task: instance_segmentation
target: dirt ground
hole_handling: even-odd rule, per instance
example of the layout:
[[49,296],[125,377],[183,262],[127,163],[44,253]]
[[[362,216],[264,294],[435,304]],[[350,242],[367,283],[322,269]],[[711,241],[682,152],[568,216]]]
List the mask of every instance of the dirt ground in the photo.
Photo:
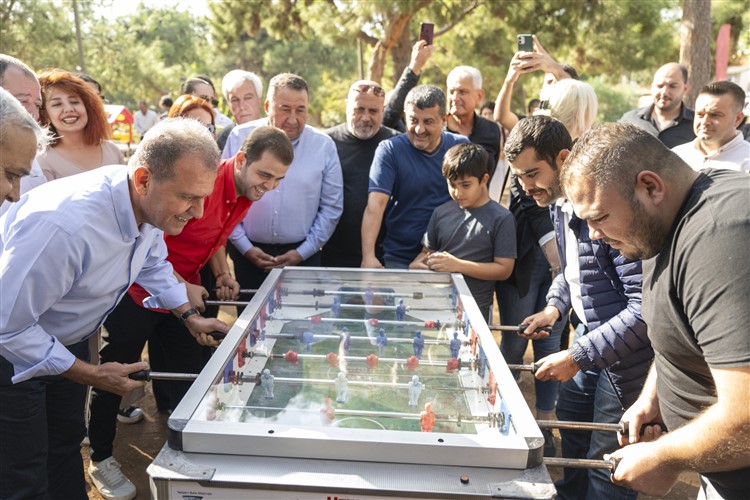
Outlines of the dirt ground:
[[[168,415],[157,411],[151,390],[150,383],[146,385],[146,395],[139,403],[144,412],[145,416],[141,422],[131,425],[119,423],[114,448],[114,456],[122,466],[123,473],[135,484],[138,493],[136,499],[145,500],[150,498],[149,478],[146,469],[166,442]],[[671,500],[696,499],[699,486],[697,475],[684,473],[673,489],[665,498]],[[520,387],[529,405],[533,408],[535,403],[533,379],[531,374],[523,373]],[[89,500],[101,500],[101,497],[86,474]],[[222,308],[219,318],[231,325],[236,319],[233,312],[229,313],[226,308]],[[552,466],[549,471],[553,479],[561,478],[562,470]],[[530,364],[534,358],[530,348],[526,351],[525,362]],[[84,446],[82,450],[85,466],[88,467],[88,448]],[[558,432],[554,431],[559,456],[560,445]],[[646,500],[656,497],[640,496],[639,498]]]

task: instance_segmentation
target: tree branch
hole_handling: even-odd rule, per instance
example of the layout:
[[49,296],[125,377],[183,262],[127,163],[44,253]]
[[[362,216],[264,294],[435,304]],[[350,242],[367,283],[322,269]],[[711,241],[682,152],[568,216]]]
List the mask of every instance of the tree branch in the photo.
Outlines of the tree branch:
[[450,30],[454,27],[460,22],[469,14],[479,6],[481,2],[474,0],[457,16],[448,24],[435,31],[434,36],[435,37],[441,36]]

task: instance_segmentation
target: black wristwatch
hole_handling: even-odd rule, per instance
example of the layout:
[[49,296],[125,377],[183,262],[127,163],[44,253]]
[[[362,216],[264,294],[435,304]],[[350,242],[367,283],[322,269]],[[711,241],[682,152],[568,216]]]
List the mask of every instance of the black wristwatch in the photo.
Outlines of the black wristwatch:
[[194,315],[198,315],[200,314],[198,310],[194,308],[190,308],[179,316],[179,320],[183,325],[187,319],[191,316]]

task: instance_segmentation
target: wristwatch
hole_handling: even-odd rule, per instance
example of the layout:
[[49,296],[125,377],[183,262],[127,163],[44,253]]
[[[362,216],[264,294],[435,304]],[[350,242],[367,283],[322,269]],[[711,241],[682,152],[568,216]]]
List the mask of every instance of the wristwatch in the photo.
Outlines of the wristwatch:
[[179,320],[183,325],[187,319],[191,316],[194,315],[198,315],[200,314],[198,310],[194,308],[190,308],[184,312],[179,316]]

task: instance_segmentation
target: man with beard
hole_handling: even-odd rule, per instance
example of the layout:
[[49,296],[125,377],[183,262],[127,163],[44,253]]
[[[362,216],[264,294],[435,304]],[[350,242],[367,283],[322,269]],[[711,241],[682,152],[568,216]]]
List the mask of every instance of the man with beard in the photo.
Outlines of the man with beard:
[[[612,480],[650,495],[664,496],[672,487],[681,471],[700,472],[702,489],[699,498],[750,498],[750,339],[747,326],[750,322],[750,282],[746,267],[750,259],[750,187],[746,174],[724,169],[706,169],[698,173],[650,135],[628,124],[606,124],[583,135],[562,170],[561,184],[580,218],[587,220],[592,238],[607,241],[624,255],[644,259],[644,285],[643,310],[656,357],[641,395],[622,417],[630,431],[618,438],[624,447],[611,455],[618,462]],[[663,433],[654,423],[664,423],[669,432]]]
[[[367,204],[368,182],[370,167],[377,147],[382,141],[398,135],[398,131],[382,125],[385,94],[383,89],[377,82],[363,80],[352,83],[347,97],[346,122],[325,131],[335,142],[342,169],[344,192],[343,212],[335,231],[323,249],[322,262],[325,267],[359,267],[362,261],[361,240],[355,236],[360,233],[363,214]],[[376,247],[376,255],[380,257],[382,252]]]
[[622,116],[620,122],[633,124],[647,131],[661,140],[667,147],[671,148],[692,141],[695,137],[693,130],[693,124],[694,112],[681,102],[688,89],[687,81],[688,75],[687,67],[673,62],[664,65],[655,73],[651,88],[651,92],[654,103],[645,107],[629,111]]
[[[549,117],[533,116],[520,121],[510,134],[505,147],[506,157],[523,188],[541,207],[550,205],[563,270],[554,280],[547,295],[547,307],[522,321],[528,326],[523,335],[531,340],[549,335],[536,329],[551,326],[572,307],[581,321],[570,348],[541,359],[534,376],[541,381],[557,380],[561,383],[557,408],[557,418],[568,421],[618,423],[627,407],[636,400],[645,380],[653,355],[641,313],[641,262],[626,258],[616,249],[602,241],[590,239],[587,222],[576,217],[569,202],[562,197],[559,174],[572,146],[572,140],[563,124]],[[635,492],[611,484],[607,473],[600,469],[585,470],[565,468],[564,479],[555,484],[561,498],[599,499],[635,498]],[[617,439],[612,432],[561,430],[563,457],[598,459],[617,448]]]

